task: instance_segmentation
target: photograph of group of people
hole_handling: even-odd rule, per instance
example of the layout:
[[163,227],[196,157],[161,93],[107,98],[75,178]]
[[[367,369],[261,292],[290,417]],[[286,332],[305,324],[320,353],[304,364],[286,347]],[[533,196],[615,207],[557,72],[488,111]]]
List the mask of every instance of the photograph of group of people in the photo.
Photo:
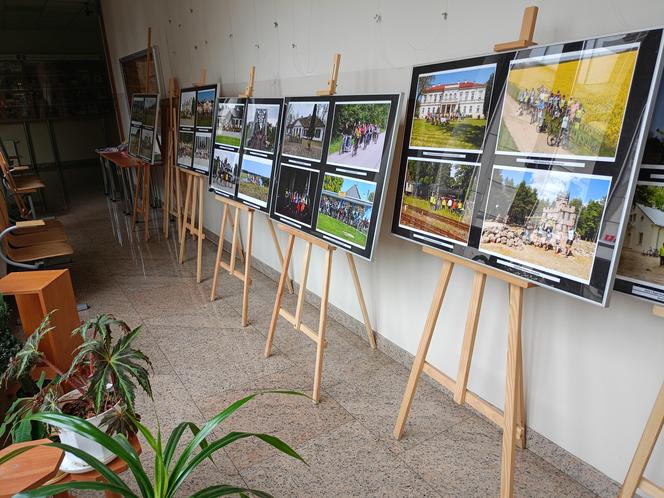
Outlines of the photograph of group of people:
[[511,62],[503,105],[496,152],[515,155],[557,156],[566,158],[611,161],[615,158],[638,52],[638,43],[516,60]]
[[479,247],[482,251],[532,267],[584,283],[589,282],[593,266],[612,177],[548,170],[532,170],[514,167],[494,166],[491,181]]
[[237,181],[237,176],[239,157],[239,153],[222,149],[215,148],[213,153],[212,168],[210,178],[211,187],[215,190],[224,192],[231,195],[235,194],[235,188]]
[[325,101],[309,102],[290,101],[288,105],[284,125],[284,134],[282,146],[282,154],[305,159],[321,160],[330,103]]
[[178,134],[177,161],[178,165],[188,168],[191,168],[193,163],[194,135],[194,131],[185,131],[181,130]]
[[479,169],[479,164],[473,163],[452,162],[444,160],[408,158],[407,171],[403,189],[399,222],[400,226],[422,233],[465,244],[468,240],[476,193]]
[[326,172],[323,182],[316,223],[316,230],[320,232],[334,237],[362,249],[366,248],[376,190],[376,183]]
[[140,149],[139,154],[144,160],[151,162],[153,157],[154,141],[154,130],[147,128],[142,128],[141,131]]
[[276,149],[280,108],[280,104],[262,104],[250,103],[247,107],[247,114],[245,128],[244,147],[253,150],[274,153]]
[[439,149],[457,151],[479,152],[483,145],[496,70],[496,63],[486,65],[421,74],[418,78],[410,141],[410,147],[414,149]]
[[194,150],[193,165],[196,170],[202,171],[207,173],[209,171],[210,163],[210,157],[212,153],[212,136],[211,132],[204,132],[198,131],[195,133]]
[[198,91],[196,97],[196,128],[210,128],[212,127],[215,115],[215,110],[216,88],[214,89],[206,89]]
[[313,208],[313,204],[319,177],[318,172],[314,169],[292,165],[282,164],[279,175],[279,179],[275,196],[276,203],[274,211],[279,215],[297,222],[299,224],[310,227],[312,223]]
[[141,130],[140,126],[134,126],[132,125],[130,129],[129,139],[128,146],[128,151],[129,155],[134,156],[138,156],[140,149],[140,142]]
[[332,128],[332,134],[328,148],[327,159],[328,164],[343,166],[364,170],[379,171],[385,147],[385,135],[390,113],[391,103],[387,102],[336,102],[334,109],[334,116]]

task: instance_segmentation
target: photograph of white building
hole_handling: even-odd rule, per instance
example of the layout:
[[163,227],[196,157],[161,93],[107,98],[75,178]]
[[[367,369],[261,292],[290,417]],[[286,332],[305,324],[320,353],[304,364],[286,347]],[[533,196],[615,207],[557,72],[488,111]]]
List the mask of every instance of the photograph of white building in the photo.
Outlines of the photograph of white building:
[[469,117],[475,119],[485,119],[484,108],[484,103],[486,95],[486,83],[468,81],[449,84],[439,84],[431,87],[424,91],[420,97],[419,118],[424,120],[428,117],[437,115],[445,117]]

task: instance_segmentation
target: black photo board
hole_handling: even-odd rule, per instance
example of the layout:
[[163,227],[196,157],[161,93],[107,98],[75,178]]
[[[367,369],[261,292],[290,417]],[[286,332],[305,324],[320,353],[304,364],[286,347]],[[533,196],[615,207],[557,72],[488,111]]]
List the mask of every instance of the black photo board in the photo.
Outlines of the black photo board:
[[208,175],[212,159],[214,134],[216,93],[217,93],[217,85],[202,86],[182,89],[180,93],[180,98],[178,110],[178,132],[176,164],[181,167],[199,172]]
[[654,303],[664,304],[664,78],[660,78],[659,90],[648,131],[636,188],[627,220],[625,236],[623,242],[614,289]]
[[151,164],[153,164],[160,159],[159,148],[158,123],[159,94],[133,94],[131,101],[131,107],[128,150],[128,154]]
[[414,67],[408,104],[403,148],[392,229],[394,235],[509,272],[559,292],[606,307],[614,278],[623,227],[636,176],[661,57],[662,29],[653,29],[528,48],[517,51]]
[[317,237],[365,259],[371,259],[379,227],[383,205],[382,199],[392,155],[396,120],[400,99],[398,94],[383,95],[314,97],[293,97],[285,99],[285,115],[282,130],[281,148],[270,216],[274,219]]
[[210,190],[220,195],[228,197],[260,211],[269,212],[273,186],[274,164],[279,150],[280,133],[283,110],[283,98],[254,98],[250,99],[230,98],[221,98],[217,101],[213,159],[209,185]]

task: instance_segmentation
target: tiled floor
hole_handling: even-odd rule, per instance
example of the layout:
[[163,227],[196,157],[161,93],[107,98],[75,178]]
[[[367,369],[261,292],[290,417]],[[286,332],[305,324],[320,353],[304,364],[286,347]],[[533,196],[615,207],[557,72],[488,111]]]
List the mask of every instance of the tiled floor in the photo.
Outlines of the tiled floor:
[[[265,490],[277,496],[449,496],[462,497],[499,495],[501,433],[496,427],[456,404],[446,395],[425,382],[420,384],[403,441],[395,441],[391,434],[409,371],[379,351],[371,351],[363,340],[331,320],[324,366],[321,403],[316,407],[307,398],[281,395],[263,395],[237,412],[217,431],[217,437],[231,430],[258,431],[279,435],[299,452],[309,465],[294,461],[253,440],[242,440],[203,466],[179,493],[183,496],[211,484],[230,483]],[[177,263],[175,240],[163,240],[154,221],[151,227],[152,240],[146,244],[130,233],[128,217],[100,194],[77,202],[64,220],[76,252],[72,275],[77,298],[92,305],[82,318],[105,312],[146,327],[138,343],[153,361],[154,409],[144,395],[139,402],[146,425],[155,427],[157,418],[166,433],[182,420],[201,422],[246,394],[265,389],[294,389],[310,393],[313,374],[314,343],[282,322],[278,328],[272,358],[262,356],[277,283],[255,271],[250,301],[251,326],[240,328],[241,282],[222,274],[217,301],[210,303],[211,270],[217,247],[206,241],[204,248],[204,281],[198,285],[195,280],[194,244],[188,241],[188,257],[183,266]],[[595,495],[532,453],[518,450],[515,495],[531,497],[583,497]],[[308,305],[304,313],[311,319],[318,311]],[[145,466],[152,467],[149,452],[144,451]],[[285,300],[293,305],[294,297],[286,295]]]

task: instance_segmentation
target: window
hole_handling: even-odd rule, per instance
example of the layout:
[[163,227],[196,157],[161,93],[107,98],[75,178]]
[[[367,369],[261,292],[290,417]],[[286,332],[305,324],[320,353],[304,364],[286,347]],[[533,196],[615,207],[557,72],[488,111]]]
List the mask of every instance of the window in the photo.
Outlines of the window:
[[644,221],[644,216],[643,215],[640,217],[640,221]]
[[639,232],[639,236],[638,245],[642,245],[643,241],[643,234],[644,236],[643,232]]
[[316,138],[320,138],[321,136],[321,131],[323,131],[319,128],[316,128],[315,131],[314,137]]
[[471,93],[471,100],[474,100],[475,98],[475,93],[473,90]]

